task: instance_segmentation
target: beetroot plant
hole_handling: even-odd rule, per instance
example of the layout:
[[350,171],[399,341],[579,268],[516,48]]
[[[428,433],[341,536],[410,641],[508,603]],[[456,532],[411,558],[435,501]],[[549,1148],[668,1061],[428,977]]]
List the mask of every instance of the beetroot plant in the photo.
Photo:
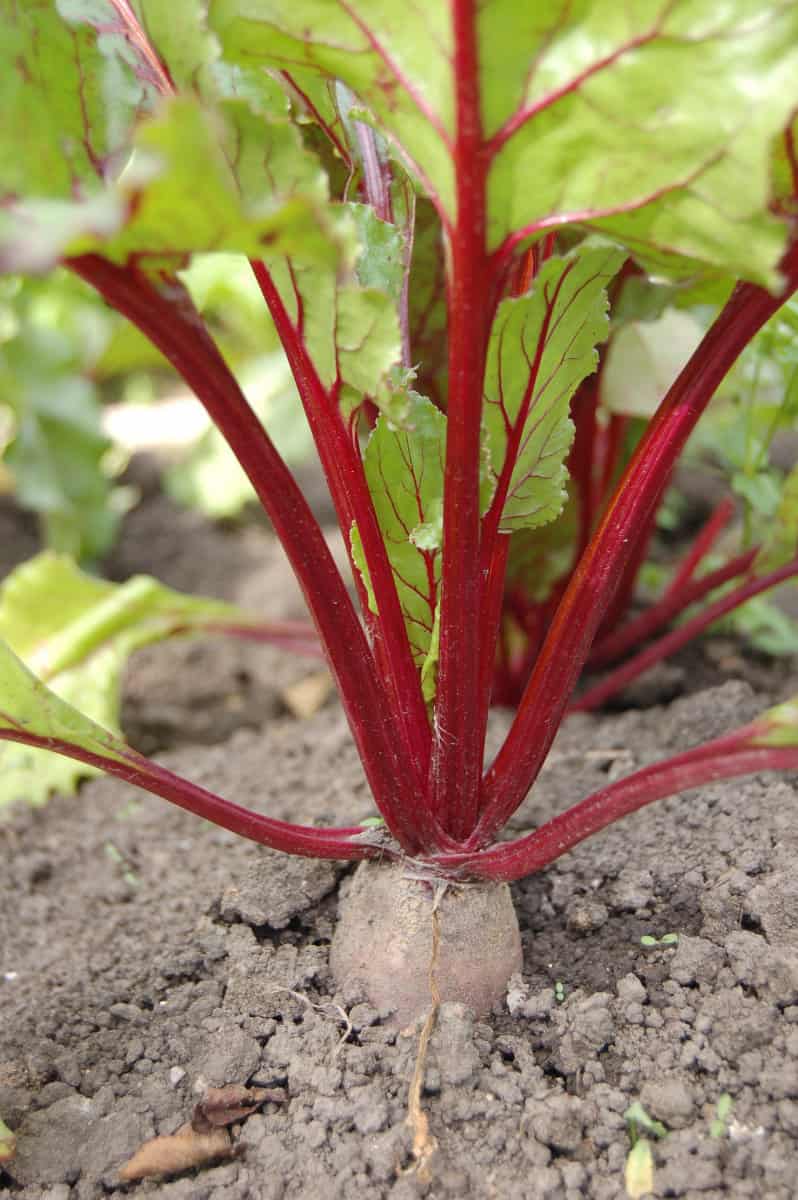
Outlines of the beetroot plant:
[[[798,768],[798,705],[784,703],[742,728],[608,785],[522,838],[503,842],[501,832],[536,780],[569,705],[593,706],[719,616],[797,573],[794,478],[788,480],[768,537],[705,569],[732,508],[726,501],[712,515],[659,600],[640,614],[630,608],[659,508],[685,444],[731,367],[798,287],[798,164],[792,124],[798,101],[798,10],[792,2],[677,0],[507,2],[314,0],[0,0],[4,128],[0,141],[0,265],[8,273],[44,273],[59,264],[80,277],[151,340],[201,402],[247,474],[295,571],[338,689],[383,826],[311,829],[238,807],[146,759],[60,698],[7,647],[0,651],[0,737],[76,759],[132,782],[241,835],[290,854],[369,861],[360,869],[333,950],[333,968],[408,1016],[427,998],[432,906],[440,933],[436,973],[440,992],[487,1009],[520,964],[520,941],[505,884],[546,866],[589,835],[660,797],[745,772]],[[248,260],[290,368],[350,554],[354,600],[299,487],[246,398],[192,296],[186,270],[193,256],[222,252]],[[625,327],[649,319],[647,364],[626,362],[626,408],[608,382]],[[701,304],[716,313],[705,333],[680,357],[673,324],[651,318]],[[514,705],[511,728],[493,762],[484,762],[490,701]],[[574,699],[582,672],[608,665],[611,675]],[[47,672],[29,619],[26,657]]]

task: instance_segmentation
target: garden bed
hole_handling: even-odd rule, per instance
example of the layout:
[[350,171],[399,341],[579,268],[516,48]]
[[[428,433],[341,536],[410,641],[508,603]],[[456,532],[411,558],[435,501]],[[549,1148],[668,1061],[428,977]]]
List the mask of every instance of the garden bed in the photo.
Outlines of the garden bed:
[[[513,889],[524,941],[524,971],[502,1011],[478,1023],[456,1006],[444,1006],[431,1042],[422,1101],[438,1146],[426,1179],[413,1169],[406,1097],[418,1049],[417,1031],[392,1032],[360,996],[335,994],[328,968],[328,943],[348,868],[273,855],[111,779],[91,782],[73,799],[56,797],[45,810],[17,807],[0,829],[3,852],[0,1113],[19,1136],[11,1177],[0,1177],[1,1200],[90,1200],[110,1193],[175,1200],[271,1200],[282,1196],[335,1197],[621,1197],[629,1139],[623,1111],[636,1099],[669,1130],[655,1146],[655,1195],[692,1197],[793,1197],[798,1116],[798,845],[795,777],[762,777],[709,786],[637,813]],[[284,688],[319,666],[264,647],[196,642],[139,653],[129,673],[125,723],[133,740],[174,769],[240,803],[303,823],[349,823],[374,813],[338,703],[301,722],[286,714]],[[695,652],[664,685],[678,696],[668,704],[567,721],[533,795],[511,821],[511,832],[526,830],[608,780],[740,724],[791,691],[788,666],[766,667],[715,647]],[[220,531],[154,497],[130,519],[113,567],[116,576],[149,569],[174,586],[223,595],[274,616],[300,615],[301,603],[267,529],[257,524]],[[118,1169],[148,1137],[174,1131],[187,1120],[203,1086],[250,1083],[284,1089],[284,1096],[234,1127],[235,1158],[174,1179],[120,1185]],[[712,1130],[718,1099],[727,1092],[734,1102],[728,1121]],[[641,944],[675,932],[677,945]]]

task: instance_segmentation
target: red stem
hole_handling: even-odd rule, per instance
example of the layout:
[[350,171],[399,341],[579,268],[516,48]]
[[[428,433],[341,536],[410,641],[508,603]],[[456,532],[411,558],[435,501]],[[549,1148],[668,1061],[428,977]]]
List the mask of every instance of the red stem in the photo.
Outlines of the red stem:
[[[351,559],[349,532],[353,523],[357,523],[377,604],[377,618],[364,603],[365,616],[374,632],[391,696],[391,713],[394,726],[405,746],[406,766],[414,776],[411,821],[423,845],[440,844],[440,831],[430,817],[424,794],[430,758],[431,735],[418,672],[414,663],[389,560],[368,488],[357,443],[342,419],[336,398],[326,391],[266,266],[261,262],[251,264],[286,354],[314,438]],[[354,577],[359,580],[359,572],[353,567]]]
[[434,857],[432,861],[448,875],[506,881],[520,879],[547,866],[584,840],[625,816],[653,802],[708,783],[762,771],[798,769],[798,747],[757,747],[749,741],[753,727],[746,728],[660,763],[649,766],[600,790],[565,812],[556,816],[527,836],[470,854],[447,854]]
[[612,695],[620,691],[651,666],[671,655],[696,637],[718,619],[739,607],[748,600],[798,575],[798,558],[780,569],[775,570],[760,578],[752,580],[726,594],[685,623],[657,640],[630,660],[613,671],[604,679],[579,697],[571,706],[571,711],[588,711],[599,707]]
[[[294,621],[254,623],[250,624],[244,623],[237,624],[221,621],[203,625],[202,630],[206,633],[216,633],[246,641],[260,642],[276,646],[300,656],[314,658],[324,658],[324,653],[315,627],[310,622]],[[190,632],[189,627],[172,631],[174,635]]]
[[482,396],[487,334],[487,298],[490,290],[487,270],[485,192],[487,162],[481,122],[477,49],[475,0],[452,0],[456,123],[454,154],[457,214],[451,237],[451,270],[449,286],[449,388],[444,500],[440,645],[432,776],[434,808],[445,828],[455,836],[471,833],[478,809],[481,765],[480,639],[472,634],[479,627],[481,602],[479,480]]
[[730,520],[735,510],[734,500],[727,496],[719,502],[693,542],[689,552],[683,560],[667,588],[663,600],[679,595],[690,581],[701,562],[708,555],[719,536]]
[[[640,572],[648,556],[649,547],[655,531],[658,505],[654,505],[649,513],[645,524],[639,528],[635,542],[626,561],[620,569],[620,575],[613,587],[613,593],[604,618],[599,630],[599,637],[608,631],[614,630],[627,613],[633,600]],[[667,486],[667,480],[663,487],[663,494]]]
[[608,426],[606,430],[603,449],[604,453],[600,479],[596,481],[598,490],[594,505],[595,512],[601,506],[609,495],[623,445],[623,441],[628,425],[628,417],[614,412],[610,417]]
[[374,130],[360,121],[354,121],[353,126],[360,153],[364,187],[367,199],[379,219],[385,222],[393,222],[393,215],[390,188],[390,174],[384,168],[379,156]]
[[596,635],[612,602],[618,582],[646,531],[681,450],[720,382],[749,341],[798,286],[798,250],[792,246],[781,265],[789,281],[785,294],[776,298],[752,283],[739,284],[698,348],[672,386],[651,421],[566,589],[505,743],[485,778],[483,815],[470,843],[476,848],[489,842],[521,803],[545,759]]
[[702,599],[717,588],[748,571],[759,550],[755,548],[734,558],[720,568],[685,585],[678,594],[669,588],[664,597],[619,629],[596,642],[587,662],[591,669],[606,665],[618,659],[629,650],[644,641],[693,604]]
[[171,362],[207,410],[247,474],[291,562],[324,645],[377,806],[400,844],[412,854],[420,847],[412,812],[418,801],[395,730],[386,696],[377,676],[373,656],[342,579],[320,529],[301,491],[248,403],[183,288],[171,277],[163,293],[136,267],[116,265],[93,253],[68,260],[64,263],[99,291],[109,304],[133,322]]
[[572,403],[572,414],[575,426],[575,435],[568,462],[569,474],[574,482],[579,512],[576,558],[581,556],[590,539],[595,518],[593,473],[594,469],[594,452],[597,439],[597,426],[596,415],[599,395],[598,376],[590,376],[580,385]]
[[309,857],[350,860],[381,856],[386,852],[365,840],[366,831],[361,826],[320,828],[298,825],[273,819],[228,801],[173,773],[126,747],[123,762],[60,740],[33,735],[22,730],[0,728],[0,740],[12,740],[86,763],[135,786],[139,787],[240,836],[285,853]]
[[502,608],[506,570],[511,535],[498,533],[493,553],[484,576],[480,656],[480,691],[481,701],[480,724],[483,740],[480,753],[484,755],[484,738],[487,728],[488,712],[490,704],[499,635],[502,619]]

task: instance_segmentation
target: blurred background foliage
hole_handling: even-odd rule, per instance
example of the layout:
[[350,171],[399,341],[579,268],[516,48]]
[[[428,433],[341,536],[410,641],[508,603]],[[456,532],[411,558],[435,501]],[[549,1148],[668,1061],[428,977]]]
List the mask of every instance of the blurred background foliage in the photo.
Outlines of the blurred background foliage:
[[[87,285],[63,269],[44,279],[8,277],[0,279],[0,493],[13,493],[18,504],[39,518],[43,544],[89,565],[98,563],[114,543],[122,516],[136,499],[135,491],[121,482],[130,456],[136,449],[151,449],[164,455],[164,487],[180,501],[215,517],[235,516],[253,496],[249,485],[228,448],[162,356],[132,325],[106,306]],[[246,260],[234,255],[198,255],[182,276],[252,404],[290,464],[304,460],[311,451],[310,434],[274,330]]]

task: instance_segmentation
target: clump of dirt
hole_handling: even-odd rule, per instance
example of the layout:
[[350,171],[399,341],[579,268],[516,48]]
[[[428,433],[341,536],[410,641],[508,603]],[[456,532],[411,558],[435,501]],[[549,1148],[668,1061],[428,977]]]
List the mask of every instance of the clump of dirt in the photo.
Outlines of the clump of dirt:
[[[623,1165],[630,1144],[623,1112],[638,1098],[668,1132],[654,1147],[656,1196],[791,1198],[798,1127],[798,927],[796,778],[765,776],[705,787],[637,813],[513,889],[524,943],[524,965],[499,1012],[479,1021],[458,1004],[442,1004],[430,1046],[422,1103],[439,1146],[426,1181],[413,1171],[406,1104],[418,1046],[358,996],[335,994],[329,969],[329,948],[343,867],[273,855],[112,780],[93,781],[74,799],[57,798],[44,810],[17,809],[0,831],[3,853],[0,1114],[18,1134],[17,1160],[0,1185],[1,1200],[89,1200],[119,1193],[118,1169],[146,1139],[184,1126],[202,1089],[233,1083],[284,1089],[286,1096],[232,1127],[236,1157],[187,1175],[123,1186],[123,1194],[169,1200],[277,1200],[281,1198],[505,1196],[611,1200],[623,1195]],[[239,802],[296,820],[335,824],[369,816],[371,802],[339,708],[332,706],[304,723],[282,718],[261,729],[238,729],[223,745],[184,747],[163,757],[171,767]],[[568,720],[535,790],[513,820],[513,831],[525,830],[609,779],[745,720],[768,702],[745,684],[732,683],[647,711]],[[718,1122],[717,1102],[728,1093],[731,1113]]]

